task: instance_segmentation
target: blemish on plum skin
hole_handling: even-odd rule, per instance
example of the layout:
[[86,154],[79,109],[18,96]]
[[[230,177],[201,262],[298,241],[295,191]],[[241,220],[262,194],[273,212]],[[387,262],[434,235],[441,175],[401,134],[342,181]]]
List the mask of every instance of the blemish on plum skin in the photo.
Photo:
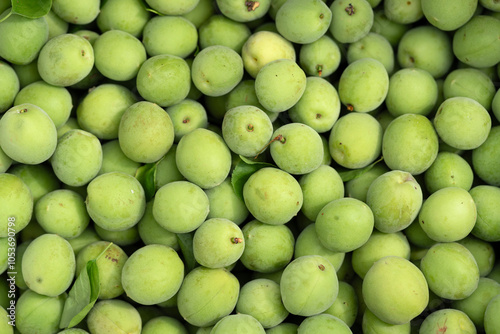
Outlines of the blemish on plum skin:
[[318,267],[321,271],[324,271],[325,270],[325,266],[323,264],[319,264]]

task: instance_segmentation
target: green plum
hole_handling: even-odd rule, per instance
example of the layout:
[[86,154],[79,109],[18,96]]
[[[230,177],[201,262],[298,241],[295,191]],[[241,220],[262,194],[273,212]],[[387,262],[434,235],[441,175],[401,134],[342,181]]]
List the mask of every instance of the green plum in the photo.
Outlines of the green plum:
[[406,259],[398,256],[387,256],[375,262],[365,275],[362,285],[362,295],[368,309],[377,317],[381,320],[390,324],[399,325],[405,324],[415,318],[423,312],[427,305],[429,300],[429,290],[426,278],[420,269]]
[[240,259],[241,262],[246,268],[259,273],[273,273],[283,269],[292,259],[294,254],[294,249],[295,239],[291,230],[287,225],[272,225],[266,224],[254,219],[245,224],[242,228],[242,232],[244,233],[245,247],[244,251]]
[[120,30],[109,30],[101,34],[95,41],[93,45],[95,61],[95,66],[99,72],[107,78],[117,81],[127,81],[135,78],[142,64],[147,59],[146,49],[139,39],[127,32]]
[[88,40],[76,34],[66,33],[55,37],[46,42],[41,50],[37,61],[39,74],[44,81],[55,86],[70,86],[75,84],[82,80],[89,74],[93,67],[95,59],[93,47]]
[[35,61],[44,45],[48,41],[49,31],[49,27],[45,17],[33,18],[26,17],[17,13],[12,13],[10,7],[1,12],[2,22],[0,22],[0,57],[13,64],[22,65],[26,65]]
[[162,54],[168,54],[184,58],[193,53],[196,48],[198,40],[198,32],[195,26],[186,18],[179,16],[155,16],[147,21],[142,32],[142,43],[149,56],[154,56]]
[[337,317],[330,314],[323,314],[325,313],[311,316],[306,318],[302,321],[297,329],[297,333],[306,334],[320,333],[324,333],[329,331],[341,334],[351,334],[353,333],[347,324]]
[[469,192],[473,199],[476,206],[477,218],[471,233],[478,238],[485,241],[490,242],[500,241],[500,220],[497,212],[499,209],[496,204],[499,197],[500,199],[500,190],[497,186],[487,185],[476,185]]
[[184,278],[184,264],[177,253],[173,248],[163,245],[153,244],[144,246],[133,252],[123,265],[121,273],[121,283],[127,296],[136,302],[143,305],[151,305],[163,302],[174,296],[179,290]]
[[458,332],[466,334],[473,334],[477,332],[473,322],[471,320],[463,311],[453,308],[445,308],[433,312],[427,315],[420,326],[420,333],[423,334],[439,333],[448,331],[453,332]]
[[300,210],[303,202],[303,196],[301,188],[297,180],[290,174],[278,168],[272,167],[266,167],[260,169],[251,175],[244,185],[243,190],[243,199],[250,213],[257,219],[264,223],[274,225],[281,225],[286,223],[292,219]]
[[329,30],[335,39],[342,43],[352,43],[357,41],[368,34],[374,22],[374,12],[369,2],[365,0],[336,0],[331,3],[330,8],[332,14],[332,18]]
[[12,107],[4,113],[0,119],[0,146],[5,154],[13,160],[21,163],[30,164],[38,164],[48,160],[52,155],[56,149],[57,143],[57,130],[50,116],[38,106],[28,103],[17,105]]
[[203,222],[196,230],[193,237],[193,254],[197,262],[203,266],[210,268],[220,268],[227,267],[234,264],[241,256],[245,247],[245,242],[243,233],[239,227],[233,222],[224,218],[210,218]]
[[407,238],[402,232],[388,233],[384,233],[374,230],[372,234],[366,243],[352,252],[352,258],[351,260],[353,269],[360,278],[364,278],[368,271],[375,262],[386,256],[396,256],[404,258],[408,260],[410,259],[410,245]]
[[261,324],[257,319],[250,315],[246,314],[231,314],[224,317],[217,322],[209,333],[214,334],[221,334],[232,333],[233,331],[238,332],[252,334],[265,334],[265,330]]
[[136,37],[139,37],[143,31],[144,27],[152,16],[151,12],[147,11],[142,2],[138,0],[109,0],[102,3],[99,13],[95,21],[100,31],[104,32],[115,29],[124,31]]
[[130,334],[140,334],[142,327],[142,321],[139,313],[133,305],[128,302],[119,299],[99,300],[91,309],[86,318],[86,323],[91,334],[104,333],[117,333],[124,332]]
[[438,190],[445,187],[454,186],[462,188],[468,191],[472,186],[474,177],[472,168],[466,160],[460,154],[444,151],[443,152],[439,152],[434,162],[424,174],[424,179],[426,188],[431,194]]
[[345,253],[343,252],[336,252],[329,249],[324,246],[321,242],[317,233],[315,224],[310,224],[304,228],[297,237],[295,244],[294,258],[310,255],[320,255],[327,259],[333,265],[337,272],[339,271],[346,258]]
[[121,118],[118,130],[118,140],[123,153],[129,158],[134,161],[142,163],[149,163],[158,161],[166,154],[173,144],[175,135],[172,121],[168,113],[156,104],[146,101],[140,101],[128,107],[123,114]]
[[283,304],[286,310],[292,314],[307,317],[315,315],[323,312],[331,306],[337,297],[338,293],[338,280],[335,269],[331,263],[325,258],[319,255],[309,255],[300,257],[295,259],[286,266],[281,277],[280,284],[280,288]]
[[447,144],[458,149],[467,150],[471,150],[476,148],[486,141],[491,128],[491,117],[487,110],[478,102],[468,97],[459,96],[457,97],[451,97],[444,100],[439,107],[433,121],[436,131],[440,138]]
[[276,27],[279,33],[288,40],[294,43],[303,44],[308,44],[317,40],[325,34],[329,29],[332,18],[332,13],[328,6],[322,0],[289,0],[284,3],[277,12],[275,18]]
[[338,89],[339,96],[341,101],[350,111],[363,112],[373,111],[383,103],[387,95],[389,86],[389,76],[387,70],[381,62],[372,58],[363,58],[349,64],[341,74]]
[[478,0],[444,1],[438,2],[430,0],[420,0],[423,14],[429,23],[441,30],[448,31],[452,31],[459,28],[471,19],[475,12],[478,4]]
[[272,122],[269,117],[264,111],[257,107],[249,105],[242,105],[230,109],[225,113],[221,127],[224,140],[232,152],[247,157],[252,157],[256,156],[266,148],[273,134],[273,127]]
[[203,49],[209,46],[218,45],[226,46],[241,54],[243,46],[252,33],[249,27],[243,23],[235,21],[223,15],[214,15],[207,19],[199,28],[199,42],[201,49]]
[[432,246],[421,260],[420,267],[426,278],[430,290],[440,297],[452,300],[458,300],[466,298],[472,294],[476,289],[478,285],[480,276],[478,267],[473,255],[466,247],[456,242],[446,242],[444,243],[438,243]]
[[249,281],[242,286],[235,309],[237,313],[243,314],[247,314],[257,319],[264,328],[271,328],[278,325],[284,321],[289,314],[289,313],[284,306],[281,298],[280,285],[272,280],[264,278],[258,278]]
[[110,172],[96,177],[88,184],[87,189],[86,207],[90,217],[96,225],[106,230],[113,231],[123,231],[136,225],[145,212],[146,201],[144,190],[142,186],[137,179],[130,175],[122,172]]
[[29,289],[39,294],[52,297],[58,296],[66,291],[74,280],[76,268],[76,261],[74,252],[69,242],[59,235],[47,233],[40,236],[33,240],[28,246],[24,253],[22,260],[22,270],[24,280]]
[[395,56],[394,51],[389,41],[383,35],[373,32],[369,32],[368,34],[357,41],[353,43],[349,44],[346,55],[348,63],[350,63],[363,58],[373,58],[380,61],[386,69],[389,75],[393,73],[395,62]]
[[396,56],[399,64],[402,68],[411,68],[416,67],[427,71],[435,78],[439,78],[445,75],[451,67],[454,59],[453,54],[452,43],[446,32],[439,29],[431,25],[421,25],[413,27],[405,32],[397,46]]
[[74,191],[67,189],[57,189],[46,194],[37,201],[34,209],[35,217],[42,228],[48,233],[58,234],[64,238],[69,239],[79,236],[88,226],[90,219],[85,206],[84,198]]
[[497,153],[500,147],[500,126],[497,125],[492,127],[485,141],[478,147],[472,150],[472,164],[473,170],[477,176],[489,185],[500,186],[500,171],[497,167],[500,157]]
[[223,268],[213,269],[200,266],[187,273],[184,279],[177,295],[177,304],[179,313],[184,319],[188,323],[195,326],[202,327],[215,325],[219,320],[228,315],[234,310],[238,299],[240,288],[240,284],[237,278],[230,272]]
[[164,15],[183,15],[188,13],[196,7],[201,0],[187,0],[180,3],[176,1],[147,0],[146,3],[152,8],[160,13]]
[[146,322],[143,320],[144,325],[142,329],[142,334],[151,334],[163,332],[167,333],[178,334],[189,334],[184,324],[179,320],[175,318],[170,316],[161,315],[151,319]]
[[385,103],[390,114],[395,117],[408,113],[419,114],[426,116],[433,111],[438,99],[438,86],[436,81],[432,75],[425,70],[418,68],[405,68],[397,71],[389,78],[389,87],[387,97]]
[[306,88],[306,77],[305,73],[296,62],[290,59],[285,58],[271,61],[264,65],[257,74],[255,80],[255,87],[257,98],[264,108],[270,111],[277,112],[282,112],[291,108],[300,100]]
[[307,75],[312,76],[328,77],[334,73],[339,68],[342,56],[340,49],[336,41],[327,34],[325,34],[315,41],[308,44],[303,44],[300,46],[299,57],[299,61],[300,65]]
[[323,143],[319,134],[311,127],[305,124],[292,122],[284,125],[276,129],[272,135],[273,139],[270,144],[270,153],[273,160],[280,169],[291,174],[300,175],[306,174],[311,172],[318,168],[322,163],[324,154]]
[[249,214],[249,212],[242,198],[237,195],[231,183],[231,179],[228,177],[219,185],[209,189],[205,190],[205,192],[209,200],[209,211],[207,219],[214,218],[223,218],[228,219],[238,225],[240,225],[245,221]]
[[350,252],[360,247],[366,243],[372,233],[374,226],[374,216],[369,206],[365,203],[359,200],[352,198],[341,198],[330,202],[321,209],[315,221],[315,227],[319,241],[328,249],[337,252]]
[[180,173],[188,180],[194,183],[204,189],[208,189],[217,186],[226,179],[230,172],[232,159],[230,150],[224,141],[222,136],[211,130],[203,128],[197,128],[182,137],[177,146],[175,157],[177,167]]
[[122,248],[107,241],[96,241],[82,248],[76,257],[76,273],[80,274],[82,270],[86,270],[86,266],[89,261],[96,260],[99,276],[99,300],[118,298],[124,291],[121,280],[122,276],[122,269],[128,258],[128,255],[124,252]]
[[355,291],[354,287],[350,284],[344,281],[339,281],[339,291],[336,299],[330,308],[327,309],[324,313],[330,314],[337,317],[345,323],[350,327],[354,325],[356,318],[358,314],[358,298]]
[[393,334],[406,334],[411,333],[411,329],[410,322],[403,324],[392,324],[385,322],[381,320],[376,316],[368,309],[366,309],[363,314],[362,319],[362,329],[364,334],[376,334],[380,333]]
[[423,193],[419,184],[410,173],[398,170],[392,170],[377,177],[370,185],[366,197],[366,202],[373,212],[374,218],[374,225],[380,232],[389,233],[400,231],[409,226],[417,216],[421,208],[423,200]]
[[437,156],[439,148],[439,142],[437,133],[432,123],[427,117],[417,114],[404,114],[394,119],[387,127],[384,133],[382,143],[382,155],[387,166],[391,169],[405,171],[414,175],[418,175],[426,171],[432,164]]
[[306,77],[306,87],[302,96],[294,106],[287,111],[292,121],[306,124],[311,127],[319,133],[324,133],[330,130],[338,119],[340,114],[340,101],[336,88],[324,78],[316,76]]
[[32,290],[29,289],[22,293],[16,303],[15,328],[21,333],[57,333],[67,295],[66,292],[56,296],[47,296],[39,294]]
[[[87,94],[83,98],[78,105],[76,111],[76,115],[79,126],[84,130],[92,133],[100,139],[107,140],[118,138],[118,131],[121,118],[127,108],[139,100],[132,91],[123,85],[112,83],[105,83],[99,85],[94,88]],[[107,111],[104,113],[100,111],[105,110]]]
[[194,183],[187,181],[175,181],[166,184],[158,189],[153,200],[152,214],[158,224],[167,230],[173,233],[187,233],[195,230],[205,221],[209,212],[209,199],[203,189]]
[[486,332],[495,334],[495,332],[499,327],[499,323],[497,315],[500,309],[500,295],[497,296],[491,299],[485,311],[484,318],[484,327]]
[[0,114],[12,107],[16,97],[18,95],[20,88],[20,81],[18,76],[15,71],[9,63],[0,60],[0,74],[1,72],[0,81],[0,85],[3,89],[0,93]]
[[50,162],[55,174],[60,181],[70,186],[82,186],[88,184],[98,173],[101,168],[103,156],[101,143],[97,137],[91,133],[80,129],[75,129],[67,132],[59,139],[58,144],[54,153],[50,158]]
[[385,0],[383,4],[384,12],[388,19],[401,24],[409,24],[414,23],[420,20],[424,15],[422,9],[421,0],[415,0],[411,1],[403,0]]
[[467,236],[472,230],[476,222],[477,210],[474,200],[467,190],[459,187],[452,186],[440,189],[428,196],[422,205],[418,217],[421,227],[428,236],[432,239],[439,242],[451,242],[460,240]]
[[100,6],[101,2],[100,0],[90,0],[84,3],[76,3],[70,0],[53,0],[52,10],[61,18],[69,23],[77,24],[82,25],[90,23],[95,20],[99,13]]
[[382,150],[382,145],[383,129],[379,122],[370,114],[364,113],[351,112],[339,118],[334,124],[329,137],[329,152],[335,162],[344,167],[351,169],[363,168],[374,162],[379,157]]
[[483,68],[496,65],[500,60],[500,41],[498,37],[498,32],[500,28],[500,21],[494,17],[486,15],[475,15],[466,23],[454,32],[452,42],[453,53],[457,59],[466,64],[478,68]]
[[222,14],[235,21],[240,22],[251,22],[261,18],[266,15],[270,8],[272,0],[248,1],[217,0],[216,1],[217,5]]
[[191,76],[194,84],[203,94],[211,96],[221,96],[228,93],[242,80],[244,71],[243,61],[241,56],[237,52],[230,48],[222,45],[213,45],[203,49],[198,53],[194,59],[191,70]]
[[150,57],[145,60],[140,67],[136,77],[136,85],[138,93],[147,101],[157,104],[162,107],[167,107],[180,102],[187,97],[191,86],[191,71],[187,62],[182,58],[177,56],[166,54],[159,55]]
[[478,102],[487,110],[491,110],[494,96],[496,92],[495,86],[492,79],[485,73],[479,69],[473,68],[460,68],[452,71],[447,75],[443,83],[443,93],[445,100],[451,97],[462,96],[471,98]]
[[279,34],[275,32],[265,31],[260,31],[252,34],[244,44],[241,51],[241,55],[246,72],[252,77],[255,78],[262,67],[268,63],[278,59],[289,59],[295,62],[296,58],[296,52],[291,42],[287,40]]
[[303,197],[303,204],[301,208],[302,213],[310,220],[314,221],[322,208],[331,201],[344,197],[344,184],[338,172],[334,168],[329,165],[322,165],[313,171],[299,177],[299,183],[302,189]]

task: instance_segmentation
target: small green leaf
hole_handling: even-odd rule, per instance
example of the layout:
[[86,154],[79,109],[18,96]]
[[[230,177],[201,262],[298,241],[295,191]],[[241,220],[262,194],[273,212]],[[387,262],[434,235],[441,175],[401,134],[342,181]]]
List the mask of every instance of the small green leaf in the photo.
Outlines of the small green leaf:
[[109,243],[107,247],[103,250],[97,258],[87,262],[85,269],[80,272],[71,289],[65,302],[60,323],[60,328],[70,328],[75,326],[81,322],[92,308],[97,300],[100,292],[99,272],[97,264],[97,259],[108,250],[112,243]]
[[371,164],[363,168],[350,170],[346,170],[340,171],[338,172],[343,182],[346,182],[354,179],[360,176],[368,171],[372,168],[379,162],[383,160],[383,157],[382,157]]
[[253,173],[262,168],[267,167],[277,167],[272,164],[266,162],[262,162],[249,159],[240,155],[240,160],[236,165],[232,173],[231,178],[231,183],[236,194],[243,200],[243,189],[244,185],[248,179]]
[[52,4],[52,0],[11,0],[12,8],[12,12],[25,17],[34,19],[45,16],[50,11]]
[[139,167],[136,172],[135,177],[142,185],[145,192],[146,201],[150,201],[154,196],[156,192],[156,175],[157,167],[159,161],[154,163],[149,163]]
[[194,256],[193,247],[193,241],[194,231],[189,233],[177,233],[176,235],[184,260],[185,265],[186,263],[186,272],[189,272],[197,266],[197,263]]

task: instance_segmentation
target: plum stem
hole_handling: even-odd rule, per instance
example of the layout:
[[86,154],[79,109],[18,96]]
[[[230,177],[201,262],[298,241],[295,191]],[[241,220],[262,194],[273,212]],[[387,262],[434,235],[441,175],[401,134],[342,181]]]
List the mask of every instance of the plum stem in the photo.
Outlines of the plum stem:
[[316,68],[318,75],[319,76],[321,76],[322,75],[323,65],[319,64],[316,66]]
[[257,159],[258,156],[273,142],[278,140],[279,141],[283,144],[286,142],[286,138],[283,137],[283,135],[279,134],[263,147],[257,154],[254,158],[254,160]]

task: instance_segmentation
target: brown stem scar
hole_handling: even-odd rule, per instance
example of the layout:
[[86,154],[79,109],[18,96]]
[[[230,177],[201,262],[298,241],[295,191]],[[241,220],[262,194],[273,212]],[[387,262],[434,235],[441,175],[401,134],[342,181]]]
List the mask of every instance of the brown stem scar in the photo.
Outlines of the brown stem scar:
[[231,241],[234,245],[235,244],[243,243],[243,239],[242,238],[234,237],[232,239],[231,237]]
[[355,14],[355,10],[354,6],[350,3],[349,4],[345,9],[345,10],[349,16],[351,16]]
[[255,11],[260,5],[261,4],[257,1],[245,1],[245,6],[246,6],[248,11]]

